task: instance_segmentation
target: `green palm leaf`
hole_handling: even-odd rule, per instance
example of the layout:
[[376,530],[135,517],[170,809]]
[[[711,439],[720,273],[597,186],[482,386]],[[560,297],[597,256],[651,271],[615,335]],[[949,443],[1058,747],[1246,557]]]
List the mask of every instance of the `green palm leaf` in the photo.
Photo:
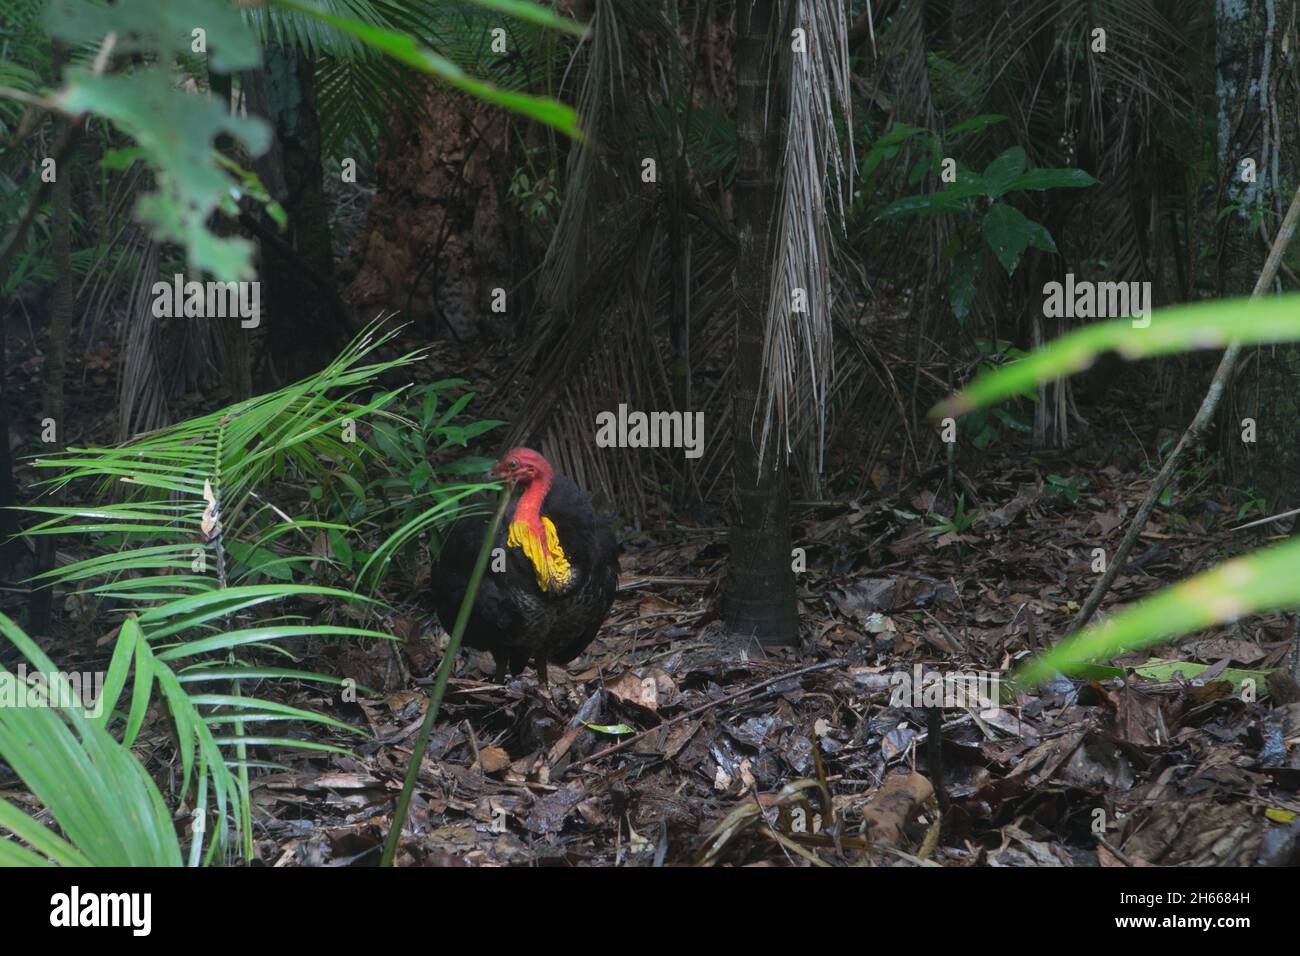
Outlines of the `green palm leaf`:
[[[0,865],[40,865],[48,861],[63,865],[126,866],[179,866],[181,861],[180,847],[169,812],[156,786],[128,748],[112,737],[100,723],[86,716],[77,705],[57,707],[0,706],[0,758],[10,765],[46,809],[67,839],[60,837],[7,801],[0,800],[0,828],[14,834],[31,849],[0,839]],[[8,618],[0,613],[0,633],[16,646],[36,671],[52,676],[58,670],[37,645]],[[0,666],[0,680],[16,679]]]

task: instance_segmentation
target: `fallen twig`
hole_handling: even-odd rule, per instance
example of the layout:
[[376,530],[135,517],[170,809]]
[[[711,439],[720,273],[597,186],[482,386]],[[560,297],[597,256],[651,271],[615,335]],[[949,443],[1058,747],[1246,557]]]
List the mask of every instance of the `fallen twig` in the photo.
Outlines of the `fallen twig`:
[[695,708],[653,727],[635,734],[617,744],[591,755],[582,762],[584,766],[604,757],[624,749],[650,733],[657,732],[704,712],[768,687],[779,682],[813,672],[845,664],[844,659],[834,659],[794,670],[760,682],[736,692]]

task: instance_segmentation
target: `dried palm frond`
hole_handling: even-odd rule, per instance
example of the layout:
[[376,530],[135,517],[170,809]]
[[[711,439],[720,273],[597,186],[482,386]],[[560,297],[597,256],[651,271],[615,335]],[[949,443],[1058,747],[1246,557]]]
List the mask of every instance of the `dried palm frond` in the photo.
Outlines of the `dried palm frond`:
[[598,0],[590,26],[590,38],[576,53],[583,69],[578,111],[590,140],[574,147],[569,156],[564,197],[555,232],[544,259],[542,292],[553,308],[564,312],[574,307],[574,295],[592,273],[598,271],[602,250],[609,250],[607,231],[611,222],[626,222],[620,207],[650,192],[640,180],[641,162],[638,156],[612,154],[610,144],[643,142],[642,126],[636,121],[643,115],[632,78],[653,76],[658,66],[653,51],[667,44],[679,42],[656,4],[647,0]]
[[832,288],[830,278],[832,215],[826,204],[828,191],[836,200],[835,221],[844,220],[844,196],[852,190],[852,144],[848,139],[849,163],[844,164],[835,121],[842,116],[852,128],[846,24],[843,5],[812,0],[789,0],[788,8],[776,19],[793,24],[792,31],[802,31],[806,52],[793,49],[786,62],[786,114],[776,212],[772,279],[768,293],[763,365],[763,403],[765,411],[759,442],[759,460],[763,460],[769,433],[774,424],[787,454],[794,453],[794,440],[802,438],[816,454],[808,462],[818,474],[823,468],[827,405],[833,364]]
[[[734,127],[718,112],[693,101],[693,81],[664,66],[685,64],[677,34],[650,2],[598,3],[588,44],[575,66],[586,70],[579,107],[590,140],[571,153],[562,212],[544,264],[543,287],[552,309],[509,377],[524,385],[522,403],[505,396],[500,414],[515,421],[509,442],[530,442],[587,488],[604,493],[628,515],[644,516],[652,491],[671,485],[696,500],[730,490],[735,339],[733,275],[737,243],[720,202],[735,156]],[[793,314],[774,305],[769,329],[770,421],[781,421],[780,441],[809,451],[800,468],[807,484],[816,487],[832,396],[833,323],[858,311],[850,296],[835,297],[831,285],[831,217],[842,213],[852,169],[834,137],[834,121],[846,113],[848,71],[843,12],[804,0],[789,7],[789,22],[806,30],[809,53],[786,65],[780,82],[792,92],[773,101],[772,123],[782,123],[789,146],[782,166],[784,205],[772,299],[789,305],[793,288],[805,290],[810,311]],[[685,298],[691,390],[689,412],[704,412],[708,438],[699,459],[688,460],[676,449],[648,449],[616,455],[594,447],[595,415],[626,403],[632,411],[679,408],[668,356],[677,354],[669,319]],[[660,187],[640,181],[641,160],[657,158]],[[685,196],[686,215],[674,220],[673,202]],[[843,352],[855,373],[863,360],[851,349]],[[852,390],[858,397],[876,393],[873,385]],[[629,150],[613,152],[615,143],[631,143]],[[689,249],[689,255],[675,258],[672,249]]]
[[157,341],[161,323],[152,310],[152,288],[158,277],[159,253],[157,244],[145,238],[140,270],[125,305],[124,339],[118,386],[117,439],[124,440],[135,434],[150,431],[169,423],[170,413],[158,359]]

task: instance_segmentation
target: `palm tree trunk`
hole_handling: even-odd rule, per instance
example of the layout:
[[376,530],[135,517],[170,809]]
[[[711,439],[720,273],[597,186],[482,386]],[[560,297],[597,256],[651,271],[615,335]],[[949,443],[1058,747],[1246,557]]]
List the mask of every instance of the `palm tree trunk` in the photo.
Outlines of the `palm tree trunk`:
[[772,252],[771,237],[775,205],[779,139],[774,113],[767,113],[769,80],[775,48],[769,35],[773,9],[772,0],[747,0],[737,5],[737,162],[734,194],[739,251],[736,273],[737,315],[736,322],[735,475],[738,515],[731,529],[726,619],[731,634],[757,638],[764,643],[795,643],[798,631],[791,557],[787,477],[780,440],[768,440],[761,462],[756,434],[761,428],[759,404],[765,321]]

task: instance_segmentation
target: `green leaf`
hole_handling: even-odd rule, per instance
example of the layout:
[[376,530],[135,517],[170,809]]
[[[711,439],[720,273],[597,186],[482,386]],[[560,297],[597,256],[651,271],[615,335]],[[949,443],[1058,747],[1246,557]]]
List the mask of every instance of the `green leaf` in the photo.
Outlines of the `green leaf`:
[[[1212,665],[1176,660],[1153,659],[1133,669],[1135,673],[1148,679],[1163,682],[1178,679],[1195,680]],[[1244,683],[1250,681],[1258,692],[1263,693],[1269,673],[1280,669],[1262,670],[1254,670],[1234,668],[1225,668],[1213,679],[1231,682],[1235,691],[1240,691]]]
[[1300,339],[1300,292],[1286,295],[1251,300],[1230,299],[1176,306],[1153,311],[1149,326],[1135,328],[1132,319],[1121,319],[1089,325],[1070,333],[1037,350],[1025,358],[980,375],[965,390],[938,404],[930,414],[936,418],[961,415],[977,408],[986,407],[1045,382],[1086,369],[1101,354],[1112,349],[1128,360],[1202,348],[1224,347],[1235,340],[1247,345]]
[[7,840],[0,840],[0,866],[8,867],[23,866],[46,866],[53,862],[66,866],[90,866],[90,862],[72,845],[6,800],[0,799],[0,830],[8,830],[33,847],[36,853]]
[[884,161],[893,159],[899,151],[899,146],[883,146],[875,145],[868,152],[863,161],[860,173],[862,179],[867,180],[878,166]]
[[924,178],[927,173],[931,171],[932,165],[929,158],[923,158],[914,163],[907,180],[909,188],[916,188]]
[[157,661],[170,661],[257,643],[264,643],[294,637],[367,637],[382,640],[396,640],[392,636],[378,631],[344,626],[295,624],[289,625],[258,627],[234,630],[209,637],[196,639],[172,646],[155,654]]
[[969,208],[970,191],[953,188],[939,192],[903,197],[886,205],[876,216],[877,221],[889,220],[909,215],[933,215],[962,212]]
[[537,24],[545,28],[558,30],[583,39],[587,34],[587,28],[573,20],[559,16],[547,8],[538,4],[521,0],[467,0],[467,2]]
[[108,149],[99,163],[102,167],[109,170],[118,171],[126,169],[138,160],[147,159],[145,151],[139,147]]
[[1008,275],[1013,273],[1025,249],[1031,245],[1044,251],[1055,252],[1055,247],[1050,236],[1042,225],[1030,220],[1009,204],[999,202],[990,207],[982,222],[982,230],[984,237]]
[[1006,115],[994,114],[980,114],[948,128],[946,135],[951,137],[961,133],[981,130],[989,126],[1003,121],[1007,119]]
[[331,552],[344,568],[351,568],[353,561],[352,548],[346,537],[341,531],[332,530],[328,534]]
[[1081,188],[1097,184],[1101,182],[1081,169],[1065,168],[1040,168],[1027,171],[1012,179],[1005,191],[1042,190],[1054,188]]
[[1024,149],[1018,146],[1012,146],[988,164],[982,175],[984,190],[987,195],[994,197],[1000,196],[1008,190],[1011,184],[1026,167],[1026,155]]
[[432,465],[426,460],[420,460],[410,474],[410,486],[413,491],[418,493],[424,490],[426,485],[432,477],[433,471]]
[[960,322],[965,320],[974,301],[976,290],[975,282],[979,274],[980,258],[976,253],[963,253],[953,263],[948,282],[949,301],[955,316]]
[[313,17],[357,38],[387,55],[418,70],[437,77],[452,86],[477,98],[529,117],[553,128],[576,140],[582,141],[585,137],[577,124],[577,113],[570,107],[557,101],[502,89],[466,74],[453,62],[427,48],[413,36],[325,12],[300,0],[277,0],[278,4]]
[[155,663],[151,651],[140,630],[133,614],[124,624],[118,640],[125,638],[128,645],[134,650],[135,668],[131,705],[126,728],[123,734],[123,744],[128,747],[133,744],[143,724],[151,697],[156,671]]
[[600,725],[591,723],[584,720],[582,722],[585,727],[596,732],[611,735],[622,735],[636,733],[635,729],[624,723],[609,725]]
[[463,412],[475,395],[471,392],[459,396],[437,421],[436,427],[443,427],[455,417]]
[[178,56],[192,53],[193,31],[201,27],[210,65],[216,72],[223,73],[256,67],[260,62],[260,50],[256,39],[245,26],[234,5],[210,0],[168,0],[164,3],[122,2],[110,5],[89,0],[49,0],[46,10],[46,24],[52,34],[75,44],[90,44],[97,47],[110,32],[116,35],[115,54],[128,53],[155,54],[159,62],[170,63]]
[[[242,238],[218,236],[207,229],[207,220],[227,196],[231,182],[214,159],[213,140],[220,133],[230,134],[252,155],[261,155],[269,144],[270,129],[261,119],[228,114],[215,100],[179,90],[166,70],[146,69],[127,74],[95,76],[87,70],[68,70],[66,87],[54,97],[61,109],[74,114],[89,112],[104,117],[133,138],[156,171],[158,190],[140,197],[134,213],[155,239],[184,245],[190,270],[196,273],[207,271],[221,281],[255,278],[251,256],[253,243]],[[126,4],[128,8],[148,5]]]
[[[191,697],[191,703],[197,706],[215,706],[232,708],[240,711],[244,719],[254,719],[273,716],[322,724],[350,734],[354,734],[373,740],[373,735],[366,731],[329,716],[278,702],[250,697],[227,694],[196,694]],[[210,717],[206,720],[210,724],[214,722]]]
[[1014,679],[1028,687],[1043,682],[1058,672],[1070,673],[1073,665],[1111,658],[1119,654],[1168,641],[1173,638],[1255,613],[1300,605],[1300,540],[1293,540],[1227,562],[1113,614],[1110,618],[1071,636],[1022,667]]
[[[115,741],[98,721],[87,718],[79,705],[32,707],[0,707],[0,759],[7,763],[48,812],[63,836],[57,835],[6,801],[0,801],[0,827],[22,838],[36,853],[20,850],[1,838],[0,858],[6,863],[37,864],[42,856],[65,865],[126,866],[178,866],[182,858],[171,816],[151,778],[127,748]],[[0,633],[21,652],[34,671],[53,676],[55,687],[64,682],[57,668],[37,645],[8,618],[0,613]],[[0,666],[0,681],[17,680]]]

